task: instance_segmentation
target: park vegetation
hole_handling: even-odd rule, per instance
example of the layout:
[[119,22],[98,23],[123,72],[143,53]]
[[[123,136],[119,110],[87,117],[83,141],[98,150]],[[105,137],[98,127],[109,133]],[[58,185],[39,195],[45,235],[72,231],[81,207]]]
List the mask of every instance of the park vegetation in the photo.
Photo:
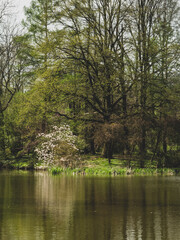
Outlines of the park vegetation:
[[30,7],[25,8],[25,19],[22,24],[24,31],[19,32],[17,28],[6,24],[11,5],[7,2],[0,3],[0,161],[2,166],[8,166],[11,162],[20,164],[28,159],[33,167],[40,164],[62,168],[74,168],[84,161],[87,155],[102,157],[110,165],[114,158],[125,161],[130,168],[135,160],[139,168],[145,168],[149,164],[158,168],[180,167],[180,63],[179,6],[177,0],[32,0]]

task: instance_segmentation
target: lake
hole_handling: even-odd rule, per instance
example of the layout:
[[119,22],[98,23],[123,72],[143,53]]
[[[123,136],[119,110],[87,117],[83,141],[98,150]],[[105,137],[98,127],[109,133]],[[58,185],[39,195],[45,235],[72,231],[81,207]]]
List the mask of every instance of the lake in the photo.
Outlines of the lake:
[[148,177],[141,176],[109,177],[66,176],[52,176],[46,172],[10,171],[0,171],[0,240],[87,240],[128,240],[163,239],[176,240],[180,239],[180,177],[171,176],[165,177],[158,176]]

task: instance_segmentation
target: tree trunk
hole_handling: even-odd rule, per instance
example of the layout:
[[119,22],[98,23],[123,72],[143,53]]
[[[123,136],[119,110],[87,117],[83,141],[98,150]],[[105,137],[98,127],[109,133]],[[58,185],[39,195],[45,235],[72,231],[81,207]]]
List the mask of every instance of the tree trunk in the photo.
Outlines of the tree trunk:
[[91,154],[95,155],[95,148],[94,143],[94,139],[91,139],[90,142],[90,150]]
[[113,149],[114,145],[112,140],[107,141],[104,145],[103,152],[103,157],[107,158],[110,165],[111,161],[111,160],[113,156]]
[[141,129],[142,131],[141,136],[140,151],[140,167],[143,168],[144,168],[144,164],[146,155],[146,131],[145,126],[142,125],[142,129]]
[[5,159],[5,146],[4,131],[4,114],[3,116],[1,101],[0,103],[0,161]]
[[161,129],[160,129],[157,134],[157,138],[155,148],[153,152],[153,155],[151,159],[151,164],[152,164],[158,149],[158,147],[160,143],[161,133]]

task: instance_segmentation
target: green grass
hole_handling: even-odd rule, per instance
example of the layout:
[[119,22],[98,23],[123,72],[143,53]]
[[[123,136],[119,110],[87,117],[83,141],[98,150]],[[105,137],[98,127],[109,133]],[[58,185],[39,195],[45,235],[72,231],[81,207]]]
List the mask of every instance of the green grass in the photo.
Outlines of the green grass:
[[[150,162],[152,161],[145,161],[145,168],[139,168],[139,161],[131,160],[131,168],[128,167],[128,160],[115,158],[111,160],[111,164],[109,164],[107,159],[96,156],[84,156],[75,168],[67,168],[54,166],[48,167],[49,172],[53,175],[58,175],[62,174],[71,175],[76,175],[99,176],[121,176],[134,175],[139,176],[168,175],[180,175],[180,168],[157,168],[157,161]],[[8,168],[19,169],[32,169],[33,164],[34,160],[26,158],[28,159],[22,159],[18,161],[16,160],[8,161],[6,166],[4,163],[4,166]],[[43,170],[48,169],[41,163],[37,163],[34,165],[36,170]]]
[[53,176],[54,175],[60,174],[64,171],[63,168],[59,167],[51,167],[53,168],[49,168],[49,170]]
[[119,160],[114,158],[110,165],[108,163],[106,159],[96,158],[98,159],[86,160],[82,165],[82,167],[75,168],[73,169],[69,168],[51,167],[50,172],[54,175],[61,174],[76,175],[97,176],[123,176],[132,175],[141,176],[166,175],[175,175],[180,174],[180,169],[174,169],[149,167],[145,168],[131,167],[132,168],[125,167],[123,162],[119,162]]

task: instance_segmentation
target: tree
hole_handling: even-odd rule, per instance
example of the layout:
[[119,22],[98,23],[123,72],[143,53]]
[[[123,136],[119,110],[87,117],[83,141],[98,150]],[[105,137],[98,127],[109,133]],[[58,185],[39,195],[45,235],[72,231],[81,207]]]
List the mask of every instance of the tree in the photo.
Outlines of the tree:
[[14,28],[9,26],[3,22],[4,18],[8,11],[9,3],[10,2],[5,2],[2,6],[0,14],[0,67],[0,155],[1,159],[6,157],[5,156],[5,150],[4,127],[4,112],[8,107],[17,90],[20,88],[21,84],[21,79],[17,72],[17,61],[18,45],[15,43],[14,38],[17,33],[16,32]]
[[49,35],[51,31],[50,29],[53,21],[52,12],[53,0],[33,0],[31,3],[30,7],[25,7],[25,11],[26,19],[23,23],[26,28],[28,32],[27,33],[28,36],[31,41],[31,46],[34,46],[34,50],[39,53],[37,54],[39,55],[34,56],[39,64],[38,69],[39,71],[43,71],[47,68],[49,56],[48,48],[50,47],[48,46],[49,40]]
[[[168,83],[171,70],[170,64],[174,61],[169,55],[175,56],[172,52],[173,26],[174,19],[178,10],[177,6],[177,2],[173,1],[145,0],[138,0],[136,1],[131,1],[131,7],[128,16],[126,20],[131,38],[130,42],[132,45],[132,53],[134,53],[132,60],[134,68],[134,72],[136,77],[136,83],[133,90],[136,96],[136,106],[135,110],[139,113],[140,130],[139,135],[141,136],[138,141],[139,143],[139,149],[141,157],[141,166],[144,167],[144,161],[148,147],[148,136],[149,130],[153,125],[153,128],[159,124],[157,119],[164,106],[168,102],[167,89],[169,89]],[[159,142],[159,130],[157,126],[157,142]]]
[[[44,81],[43,75],[46,70],[50,67],[51,67],[53,61],[51,52],[50,41],[52,22],[54,21],[53,18],[52,10],[53,6],[53,0],[33,0],[30,7],[26,8],[25,9],[26,21],[23,22],[27,30],[27,35],[30,40],[29,44],[32,49],[31,56],[33,60],[33,61],[29,62],[31,66],[31,68],[34,72],[34,79],[41,79],[41,81]],[[43,131],[45,132],[47,127],[46,114],[46,110],[44,113],[44,117],[42,121]]]
[[[74,118],[81,119],[87,122],[99,123],[105,126],[109,125],[108,129],[114,123],[120,121],[124,121],[127,114],[127,102],[126,98],[134,83],[134,79],[125,64],[128,60],[126,46],[124,40],[125,33],[124,20],[129,6],[124,6],[121,1],[112,0],[110,1],[104,0],[102,1],[96,0],[84,1],[80,3],[76,1],[61,1],[60,5],[61,9],[61,16],[60,23],[64,25],[66,33],[64,44],[59,47],[63,56],[66,69],[65,79],[62,83],[61,92],[65,96],[74,100],[76,107],[80,102],[79,115],[75,116],[59,113],[60,116],[65,116],[68,118]],[[104,152],[106,157],[111,159],[113,151],[113,135],[104,143]]]
[[[28,156],[28,155],[32,156],[37,143],[37,138],[38,133],[43,132],[43,128],[42,123],[44,116],[46,108],[45,109],[46,104],[44,100],[45,91],[44,83],[39,82],[35,84],[30,90],[23,92],[19,91],[13,99],[13,101],[5,114],[5,124],[6,130],[5,132],[8,137],[8,145],[9,151],[14,157],[19,158],[23,157],[24,155]],[[51,118],[46,115],[47,123],[51,122]]]

